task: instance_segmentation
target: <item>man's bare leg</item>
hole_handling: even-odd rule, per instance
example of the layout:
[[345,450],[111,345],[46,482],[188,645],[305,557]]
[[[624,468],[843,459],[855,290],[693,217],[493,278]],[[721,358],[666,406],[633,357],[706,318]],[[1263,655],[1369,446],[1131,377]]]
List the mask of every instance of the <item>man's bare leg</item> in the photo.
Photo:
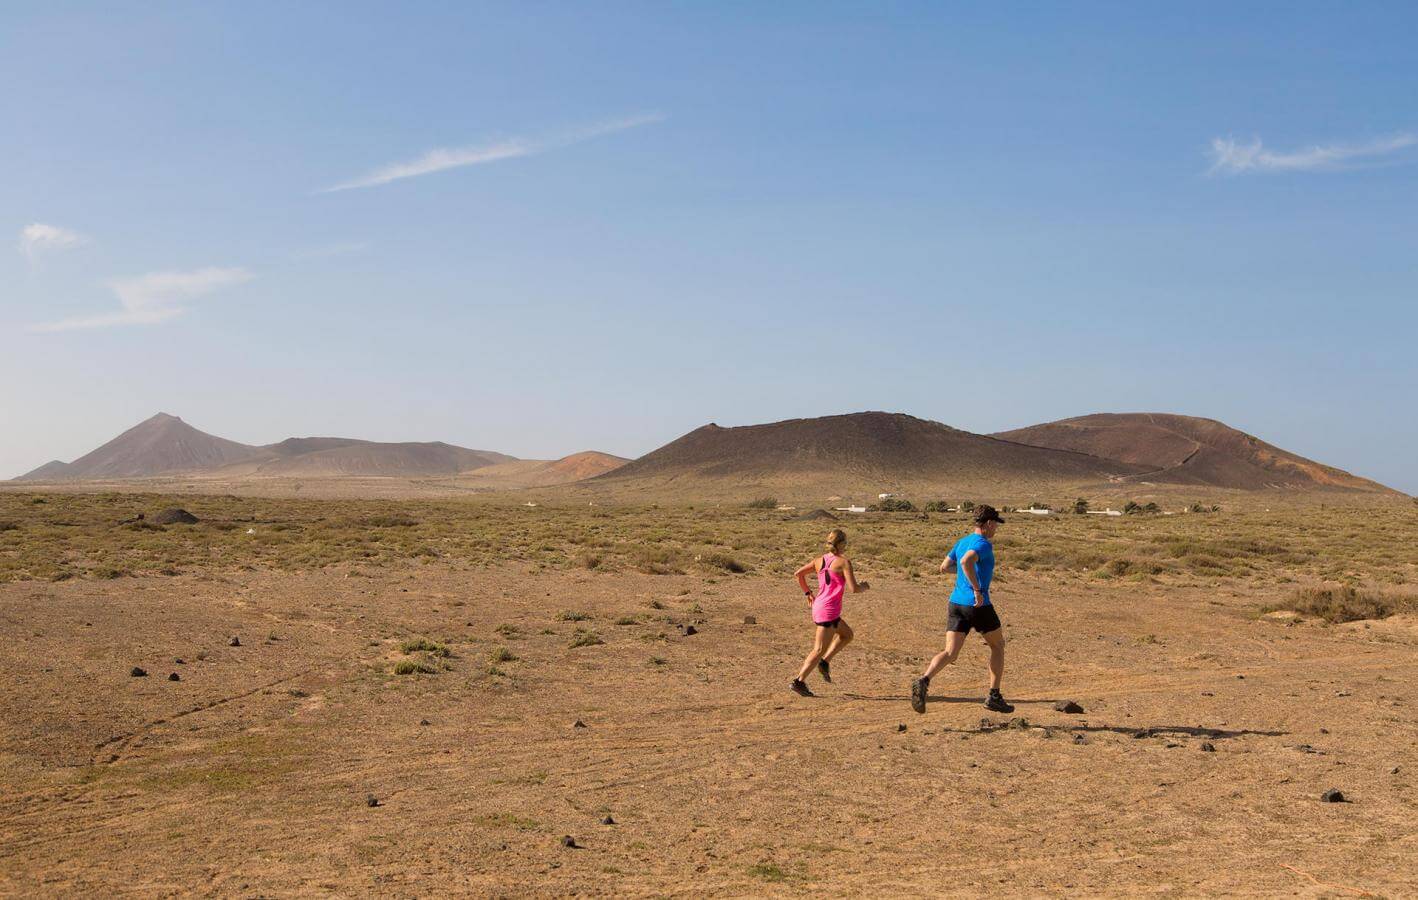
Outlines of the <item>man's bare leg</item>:
[[982,636],[990,651],[989,671],[991,678],[991,687],[985,706],[994,712],[1009,713],[1014,711],[1014,707],[1006,702],[1000,693],[1000,688],[1004,671],[1004,638],[1002,629],[998,628]]
[[951,631],[947,633],[946,649],[932,658],[926,669],[925,673],[912,684],[911,697],[912,709],[918,713],[924,713],[930,678],[947,665],[952,664],[958,656],[966,638],[966,632]]

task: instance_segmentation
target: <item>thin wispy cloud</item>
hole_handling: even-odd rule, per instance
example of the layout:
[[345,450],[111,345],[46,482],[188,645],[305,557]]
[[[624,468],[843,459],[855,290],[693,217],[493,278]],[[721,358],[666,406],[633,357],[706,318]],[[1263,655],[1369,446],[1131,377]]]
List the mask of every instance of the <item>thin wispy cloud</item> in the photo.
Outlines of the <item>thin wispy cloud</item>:
[[144,324],[158,324],[174,318],[187,311],[186,302],[249,281],[255,276],[248,269],[209,267],[189,271],[154,272],[133,278],[111,280],[107,284],[120,303],[121,310],[113,313],[71,318],[30,326],[31,332],[53,332]]
[[585,128],[539,139],[513,138],[475,146],[434,149],[415,159],[391,164],[316,192],[327,193],[379,186],[399,180],[427,175],[452,169],[534,155],[616,133],[663,121],[665,117],[659,114],[645,114],[602,122]]
[[1418,145],[1418,134],[1402,133],[1364,143],[1316,145],[1288,152],[1279,152],[1266,149],[1259,138],[1245,144],[1232,138],[1213,138],[1210,152],[1213,163],[1207,174],[1235,175],[1253,173],[1274,173],[1328,171],[1348,168],[1407,150]]
[[294,251],[290,254],[291,259],[299,261],[306,261],[326,259],[350,255],[364,252],[370,249],[371,243],[366,241],[334,242],[333,243],[302,248]]
[[20,251],[32,261],[42,254],[67,250],[80,246],[87,242],[87,238],[77,232],[61,227],[37,222],[27,225],[21,229],[18,246]]

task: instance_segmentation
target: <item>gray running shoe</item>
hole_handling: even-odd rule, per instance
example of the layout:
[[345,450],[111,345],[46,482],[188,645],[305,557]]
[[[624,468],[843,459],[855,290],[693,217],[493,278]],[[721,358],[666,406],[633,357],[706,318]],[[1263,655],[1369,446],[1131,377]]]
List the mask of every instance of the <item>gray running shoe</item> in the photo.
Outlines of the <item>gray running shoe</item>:
[[920,714],[925,712],[929,682],[927,678],[918,678],[912,682],[910,700],[912,709],[917,713]]

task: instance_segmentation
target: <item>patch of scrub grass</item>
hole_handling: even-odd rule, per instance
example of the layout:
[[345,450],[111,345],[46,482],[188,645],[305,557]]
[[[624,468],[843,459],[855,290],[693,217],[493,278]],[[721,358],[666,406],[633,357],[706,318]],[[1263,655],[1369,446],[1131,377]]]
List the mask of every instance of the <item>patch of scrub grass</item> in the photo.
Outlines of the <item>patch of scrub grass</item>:
[[1391,592],[1360,589],[1350,586],[1297,589],[1281,603],[1265,607],[1266,612],[1286,610],[1322,619],[1333,624],[1363,620],[1382,619],[1403,611],[1418,610],[1418,598],[1399,595]]
[[518,661],[518,657],[507,648],[503,647],[494,648],[490,653],[490,662],[495,664],[497,663]]
[[488,676],[495,677],[507,677],[507,672],[499,668],[495,665],[490,664],[486,667],[485,671]]
[[399,662],[395,665],[393,671],[395,675],[436,674],[438,670],[428,661],[421,659],[407,659]]
[[575,622],[586,621],[592,618],[590,614],[578,611],[564,610],[557,615],[558,621]]
[[501,812],[477,816],[472,820],[475,825],[493,828],[511,828],[521,831],[536,831],[541,829],[541,824],[536,820],[510,813]]
[[638,624],[639,620],[632,616],[624,616],[617,618],[613,623],[618,626],[629,626]]
[[521,637],[521,630],[515,625],[505,623],[500,625],[495,629],[496,633],[507,639],[517,639]]
[[651,656],[649,660],[650,665],[659,667],[667,665],[667,659],[659,656]]
[[596,632],[587,629],[577,628],[570,644],[570,648],[577,648],[603,644],[604,642]]
[[1136,641],[1140,644],[1149,645],[1155,645],[1161,643],[1155,634],[1150,633],[1138,637]]
[[424,652],[437,657],[445,658],[451,656],[451,652],[447,646],[432,641],[426,638],[419,638],[404,641],[401,645],[401,651],[406,654],[418,652]]
[[780,883],[788,880],[788,874],[780,867],[774,864],[760,863],[748,867],[748,874],[772,883]]

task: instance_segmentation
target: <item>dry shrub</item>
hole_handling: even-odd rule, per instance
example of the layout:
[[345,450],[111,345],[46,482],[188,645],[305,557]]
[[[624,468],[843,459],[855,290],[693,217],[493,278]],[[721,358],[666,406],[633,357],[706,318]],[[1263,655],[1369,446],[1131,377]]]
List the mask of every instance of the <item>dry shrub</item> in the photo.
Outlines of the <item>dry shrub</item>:
[[583,647],[603,644],[604,642],[596,632],[578,628],[575,633],[569,646],[573,649]]
[[1372,619],[1383,619],[1396,613],[1418,609],[1418,599],[1377,590],[1362,590],[1349,586],[1332,587],[1308,588],[1295,591],[1281,603],[1266,608],[1266,611],[1286,610],[1320,618],[1331,623],[1339,623]]
[[721,552],[712,552],[701,556],[699,560],[705,566],[736,574],[741,574],[747,571],[747,567],[729,555]]

